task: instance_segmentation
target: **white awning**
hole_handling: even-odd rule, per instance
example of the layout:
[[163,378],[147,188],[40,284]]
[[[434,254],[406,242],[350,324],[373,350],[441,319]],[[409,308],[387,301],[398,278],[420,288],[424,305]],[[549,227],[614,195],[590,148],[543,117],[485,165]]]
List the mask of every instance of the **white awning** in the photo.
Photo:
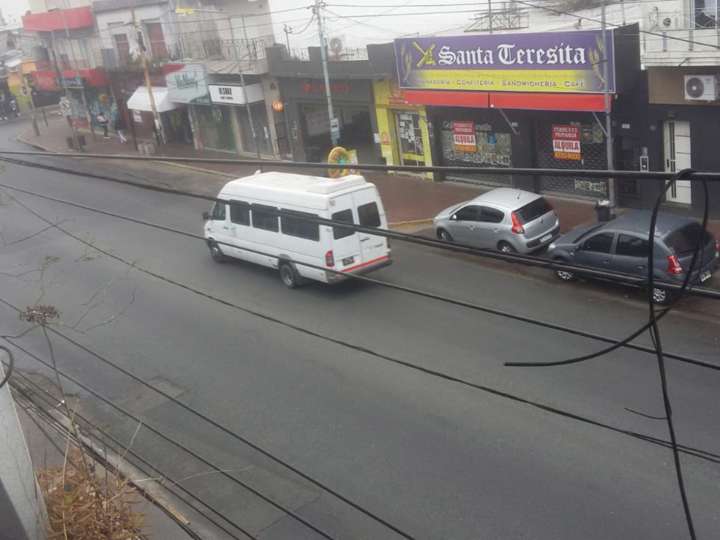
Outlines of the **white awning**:
[[[152,112],[152,108],[150,102],[147,87],[143,86],[139,86],[127,102],[128,109],[142,111]],[[158,113],[166,112],[178,108],[178,105],[170,101],[167,88],[165,87],[152,87],[152,91],[155,103]]]

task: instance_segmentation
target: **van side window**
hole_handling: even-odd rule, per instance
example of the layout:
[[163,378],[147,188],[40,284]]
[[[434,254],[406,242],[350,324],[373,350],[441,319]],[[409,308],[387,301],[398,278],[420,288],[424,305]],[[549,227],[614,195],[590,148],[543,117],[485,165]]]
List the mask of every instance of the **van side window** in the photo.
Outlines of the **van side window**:
[[278,209],[276,208],[264,205],[255,204],[251,206],[252,212],[252,224],[254,228],[256,228],[274,232],[278,232],[279,229],[278,224],[278,214],[277,216]]
[[224,221],[226,218],[226,206],[224,203],[216,202],[213,207],[211,215],[212,219],[218,221]]
[[[319,224],[302,219],[302,217],[319,218],[316,214],[286,210],[282,210],[284,213],[293,214],[293,217],[286,215],[281,215],[280,218],[282,233],[288,235],[296,237],[315,241],[319,241]],[[297,219],[294,215],[298,215]]]
[[[333,213],[331,216],[331,220],[345,223],[354,224],[353,216],[351,208]],[[333,227],[333,233],[334,239],[341,239],[353,235],[355,231],[351,229],[347,229],[343,228]]]
[[376,202],[373,202],[358,206],[358,215],[361,226],[370,227],[379,227],[381,223],[378,208]]
[[235,224],[250,226],[250,205],[244,202],[231,200],[230,203],[230,214],[231,222]]

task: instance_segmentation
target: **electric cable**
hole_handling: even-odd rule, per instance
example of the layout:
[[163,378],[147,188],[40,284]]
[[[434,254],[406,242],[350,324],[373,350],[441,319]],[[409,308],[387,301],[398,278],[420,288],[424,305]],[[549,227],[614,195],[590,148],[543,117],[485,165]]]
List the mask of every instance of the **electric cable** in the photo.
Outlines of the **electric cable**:
[[[466,308],[573,335],[608,343],[653,355],[653,348],[626,343],[601,335],[586,331],[575,329],[562,325],[537,320],[531,317],[519,315],[467,301],[460,300],[429,292],[376,279],[365,275],[349,274],[308,263],[301,263],[303,266],[349,277],[353,279]],[[186,285],[130,262],[118,255],[98,247],[58,225],[54,225],[56,229],[79,242],[143,273],[181,287],[194,293],[240,310],[250,314],[329,341],[334,341],[330,337],[315,333],[304,328],[256,311],[245,308]],[[75,203],[66,202],[69,205],[157,229],[205,242],[204,237],[184,231],[96,209]],[[720,365],[715,364],[683,355],[672,353],[666,353],[667,357],[685,363],[720,371]],[[16,198],[11,197],[21,206],[44,222],[48,222],[44,217]],[[56,202],[64,201],[19,189],[18,191]],[[248,252],[264,256],[278,258],[271,254],[247,247]],[[214,241],[219,245],[233,246],[224,242]]]
[[[334,540],[334,537],[327,533],[298,514],[294,510],[287,508],[244,481],[237,478],[198,453],[172,438],[148,423],[147,419],[143,420],[119,405],[106,398],[102,394],[51,364],[41,359],[36,355],[13,341],[9,340],[12,345],[27,355],[60,375],[66,379],[116,410],[167,442],[186,453],[205,465],[211,468],[220,475],[241,486],[251,493],[263,500],[278,510],[302,524],[328,540]],[[228,522],[248,536],[253,537],[237,523],[225,518]],[[47,328],[52,331],[52,326]]]
[[[459,253],[475,255],[482,257],[554,270],[576,271],[586,276],[610,279],[632,285],[644,285],[646,280],[636,275],[581,266],[534,256],[479,248],[463,244],[446,242],[441,240],[375,227],[369,227],[317,217],[299,216],[275,208],[272,213],[280,216],[284,215],[317,224],[348,229],[369,234]],[[7,158],[0,158],[0,161],[5,161],[24,166],[74,174],[91,178],[101,179],[120,184],[162,193],[188,197],[211,202],[218,202],[232,205],[233,202],[206,195],[172,189],[155,185],[67,169]],[[107,212],[66,200],[54,198],[6,184],[0,183],[0,187],[36,196],[64,204],[158,228],[162,226]],[[694,295],[720,299],[720,291],[694,286],[689,291]],[[677,283],[663,281],[662,285],[668,289],[679,290],[681,286]],[[193,237],[191,233],[165,228],[165,230]],[[313,267],[307,263],[302,263],[306,266]]]
[[14,357],[11,350],[4,346],[0,344],[0,350],[4,351],[8,355],[7,369],[6,369],[3,377],[0,381],[0,389],[2,389],[7,383],[9,381],[14,369]]
[[[235,540],[242,540],[239,536],[178,493],[174,488],[180,489],[190,497],[195,500],[232,525],[232,521],[228,521],[223,514],[180,484],[180,481],[175,481],[133,450],[89,420],[78,411],[74,411],[73,419],[80,420],[90,431],[85,433],[87,437],[92,438],[104,446],[108,446],[119,455],[130,455],[157,473],[160,477],[150,473],[148,469],[134,462],[131,465],[147,479],[153,479],[164,489],[187,505],[210,523]],[[73,433],[66,426],[58,425],[57,419],[49,412],[54,408],[58,398],[23,374],[18,373],[18,377],[23,380],[23,384],[28,384],[49,397],[43,398],[36,394],[43,404],[39,403],[33,399],[32,391],[27,388],[23,389],[19,387],[18,378],[14,379],[11,385],[13,391],[18,391],[26,401],[33,404],[39,415],[44,416],[43,421],[48,422],[53,428],[62,430],[62,436],[73,440],[78,446],[82,446],[92,452],[95,458],[105,463],[104,457],[99,455],[93,448],[89,448],[83,440],[76,440]],[[29,410],[25,409],[29,417],[61,456],[66,453],[35,420]],[[202,540],[200,536],[187,526],[169,514],[179,526],[198,540]],[[138,479],[128,479],[140,492],[148,492],[137,484]],[[143,495],[167,514],[165,509],[153,500],[150,494]],[[256,537],[242,533],[244,537],[256,540]],[[173,487],[163,483],[168,481]],[[108,462],[106,466],[113,467]],[[111,440],[111,444],[106,443]]]

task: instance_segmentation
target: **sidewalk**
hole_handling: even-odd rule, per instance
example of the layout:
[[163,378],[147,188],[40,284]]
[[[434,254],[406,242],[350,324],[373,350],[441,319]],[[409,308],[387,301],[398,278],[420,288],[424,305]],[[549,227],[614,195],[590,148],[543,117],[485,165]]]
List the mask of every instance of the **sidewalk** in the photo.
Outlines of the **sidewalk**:
[[[475,197],[489,188],[453,182],[435,182],[409,175],[368,172],[364,176],[377,186],[386,209],[390,226],[411,232],[427,228],[436,214],[447,207]],[[190,164],[170,162],[159,162],[166,170],[168,165],[187,171],[193,171],[217,177],[217,181],[202,180],[202,192],[214,195],[228,179],[253,174],[258,167],[229,164]],[[18,140],[42,150],[53,152],[70,152],[65,140],[71,133],[63,117],[50,116],[48,126],[41,124],[41,135],[36,137],[29,126],[18,136]],[[572,229],[577,225],[595,221],[595,214],[592,202],[552,196],[545,196],[553,205],[560,218],[562,232]],[[87,141],[86,152],[100,154],[129,154],[138,155],[131,142],[122,145],[114,134],[110,139],[103,139],[101,134],[96,134],[95,141],[89,131],[84,133]],[[186,144],[169,144],[162,147],[158,156],[232,159],[238,157],[233,154],[209,151],[199,151]],[[709,223],[709,229],[720,238],[720,221],[714,220]],[[312,174],[323,174],[322,170],[291,168],[293,172]],[[158,164],[134,162],[134,168],[154,169]],[[283,166],[274,164],[273,170],[282,170]]]

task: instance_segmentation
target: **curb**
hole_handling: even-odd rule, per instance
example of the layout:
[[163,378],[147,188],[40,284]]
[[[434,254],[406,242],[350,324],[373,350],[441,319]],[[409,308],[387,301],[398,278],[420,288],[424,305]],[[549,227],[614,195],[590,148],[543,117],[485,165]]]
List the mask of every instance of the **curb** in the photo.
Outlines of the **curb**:
[[390,227],[396,227],[394,228],[412,226],[428,225],[433,223],[433,218],[426,218],[424,219],[420,219],[403,221],[390,223],[389,224]]

